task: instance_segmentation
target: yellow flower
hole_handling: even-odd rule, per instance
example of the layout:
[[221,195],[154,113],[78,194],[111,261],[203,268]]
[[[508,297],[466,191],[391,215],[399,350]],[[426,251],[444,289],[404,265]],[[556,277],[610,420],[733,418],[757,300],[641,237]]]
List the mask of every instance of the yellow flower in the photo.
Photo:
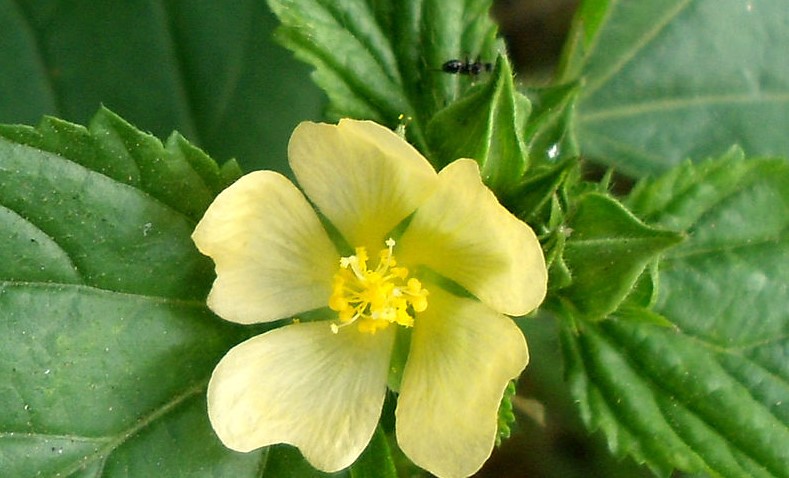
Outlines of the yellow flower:
[[[390,130],[371,122],[344,120],[337,125],[301,123],[293,133],[288,150],[290,165],[305,195],[283,176],[270,170],[248,174],[217,196],[192,236],[200,251],[214,259],[217,275],[207,305],[224,319],[243,324],[269,322],[319,308],[332,311],[333,320],[293,323],[252,338],[231,349],[215,368],[208,387],[208,411],[212,426],[226,447],[243,452],[278,443],[293,444],[315,468],[331,473],[351,465],[368,444],[380,419],[397,337],[407,337],[410,346],[397,388],[396,435],[399,446],[414,463],[441,477],[467,476],[478,470],[491,453],[495,439],[498,407],[508,381],[519,375],[529,361],[525,338],[506,315],[524,315],[537,307],[545,296],[547,275],[541,248],[532,230],[504,209],[482,182],[476,162],[460,158],[437,173],[417,151]],[[354,252],[341,255],[312,205],[335,227]],[[473,295],[447,292],[452,282]]]

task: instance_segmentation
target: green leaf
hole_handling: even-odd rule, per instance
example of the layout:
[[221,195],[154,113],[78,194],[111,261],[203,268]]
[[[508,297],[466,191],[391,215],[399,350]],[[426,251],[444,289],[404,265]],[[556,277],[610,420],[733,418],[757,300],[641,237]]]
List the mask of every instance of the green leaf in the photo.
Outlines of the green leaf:
[[175,129],[219,159],[237,157],[246,169],[263,168],[286,169],[286,145],[292,129],[301,120],[318,117],[323,99],[320,91],[309,82],[308,69],[294,60],[289,52],[274,43],[271,37],[277,21],[262,1],[252,0],[168,0],[161,2],[131,2],[120,8],[118,2],[103,2],[54,0],[43,2],[0,2],[0,118],[0,122],[34,124],[45,114],[85,124],[102,103],[142,128],[163,138]]
[[653,228],[643,223],[612,197],[599,193],[587,193],[579,198],[575,211],[568,220],[570,235],[564,247],[564,259],[572,274],[572,284],[561,292],[562,307],[571,306],[574,315],[590,320],[600,320],[614,312],[630,293],[647,265],[666,249],[680,241],[682,237],[674,232]]
[[495,191],[509,191],[520,180],[527,167],[527,148],[523,138],[523,132],[530,109],[529,99],[514,90],[511,68],[505,58],[500,57],[489,81],[471,90],[468,95],[437,113],[428,125],[427,135],[438,167],[442,167],[458,158],[473,158],[479,163],[484,182]]
[[[296,448],[288,445],[277,445],[269,447],[264,464],[261,468],[263,478],[340,478],[344,477],[357,478],[397,478],[397,473],[390,449],[387,437],[380,425],[372,438],[371,442],[356,462],[347,469],[334,473],[326,473],[316,470],[306,462]],[[247,476],[259,476],[251,474]]]
[[397,471],[386,434],[380,425],[379,425],[369,445],[359,458],[349,469],[351,478],[397,478]]
[[654,312],[671,322],[672,328],[628,320],[611,320],[599,323],[563,320],[562,337],[572,393],[580,405],[582,417],[590,428],[603,430],[613,451],[630,454],[665,475],[673,468],[718,476],[789,477],[789,402],[789,362],[785,359],[789,338],[789,316],[786,309],[789,274],[786,264],[789,251],[789,165],[782,159],[745,159],[735,153],[694,166],[686,165],[654,181],[641,183],[632,202],[656,222],[666,227],[686,226],[688,240],[666,252],[659,269],[659,292]]
[[[348,474],[345,470],[337,473],[325,473],[317,470],[304,460],[298,449],[289,445],[280,444],[272,446],[268,448],[267,456],[263,466],[261,468],[260,477],[266,478],[345,478]],[[251,477],[260,475],[248,475]]]
[[0,241],[0,364],[0,461],[7,476],[170,476],[187,473],[199,476],[252,476],[259,464],[261,453],[239,454],[225,448],[216,440],[205,415],[205,387],[214,365],[227,349],[249,335],[249,330],[221,320],[209,312],[203,301],[214,277],[212,262],[198,253],[189,237],[204,207],[229,178],[214,163],[175,134],[164,146],[151,136],[140,133],[112,113],[102,109],[87,128],[47,118],[38,129],[5,126],[0,131]]
[[612,7],[616,2],[609,0],[584,0],[578,5],[558,67],[557,77],[562,81],[578,78],[581,74],[585,59],[596,42],[599,34]]
[[583,78],[584,84],[579,98],[575,129],[583,153],[635,176],[664,171],[685,159],[720,155],[733,144],[740,144],[748,155],[789,155],[789,137],[786,133],[789,115],[789,65],[783,53],[789,49],[789,11],[784,0],[749,2],[734,0],[660,0],[647,2],[592,2],[577,15],[574,41],[569,44],[561,81]]
[[338,2],[331,0],[269,0],[269,5],[282,23],[276,37],[300,58],[316,67],[313,77],[317,84],[328,93],[331,116],[371,119],[394,128],[401,114],[411,118],[408,129],[409,140],[429,157],[429,148],[424,138],[425,126],[434,113],[461,96],[469,85],[469,78],[441,72],[442,64],[451,59],[491,61],[496,55],[495,26],[487,15],[491,0],[450,1],[432,0],[391,4],[372,0],[353,0]]

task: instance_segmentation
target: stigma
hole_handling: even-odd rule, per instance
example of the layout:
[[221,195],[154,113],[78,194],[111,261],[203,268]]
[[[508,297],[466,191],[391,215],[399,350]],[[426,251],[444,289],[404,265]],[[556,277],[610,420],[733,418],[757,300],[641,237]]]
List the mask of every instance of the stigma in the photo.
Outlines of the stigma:
[[359,331],[372,334],[387,327],[393,323],[406,327],[412,327],[414,322],[414,314],[426,310],[428,292],[417,278],[410,277],[407,268],[398,266],[394,256],[395,239],[390,238],[385,241],[386,248],[379,252],[377,266],[373,269],[368,268],[369,258],[365,247],[356,247],[354,255],[340,258],[340,267],[333,279],[332,293],[329,299],[329,307],[338,313],[338,321],[331,323],[331,330],[337,334],[340,328],[353,324],[357,325]]

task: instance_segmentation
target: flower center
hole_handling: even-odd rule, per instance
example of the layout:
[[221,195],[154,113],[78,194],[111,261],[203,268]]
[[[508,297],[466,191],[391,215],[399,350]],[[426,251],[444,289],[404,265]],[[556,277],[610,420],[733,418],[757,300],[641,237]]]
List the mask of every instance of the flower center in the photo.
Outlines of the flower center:
[[394,240],[390,237],[385,243],[387,248],[380,251],[378,264],[373,270],[367,267],[368,256],[365,247],[357,247],[354,255],[341,258],[339,271],[334,275],[332,295],[329,299],[329,307],[338,313],[339,323],[331,323],[331,329],[336,334],[341,327],[356,323],[359,331],[374,334],[377,330],[384,329],[392,322],[407,327],[413,326],[414,318],[412,313],[424,311],[427,307],[427,298],[428,292],[416,278],[408,278],[408,269],[398,266],[393,255]]

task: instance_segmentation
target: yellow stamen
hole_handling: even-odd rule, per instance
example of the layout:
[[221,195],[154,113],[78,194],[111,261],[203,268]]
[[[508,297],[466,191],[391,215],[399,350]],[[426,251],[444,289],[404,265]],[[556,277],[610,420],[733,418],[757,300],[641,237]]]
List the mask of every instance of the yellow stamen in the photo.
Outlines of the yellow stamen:
[[403,267],[398,267],[392,251],[396,242],[390,237],[385,243],[387,247],[378,254],[379,262],[374,270],[367,269],[368,256],[365,247],[357,247],[354,255],[341,258],[339,271],[334,276],[332,294],[329,299],[329,307],[338,313],[339,323],[330,324],[332,332],[337,333],[341,327],[356,323],[359,331],[373,334],[393,323],[412,328],[414,321],[413,313],[424,311],[427,307],[428,292],[416,278],[408,278],[408,270]]

